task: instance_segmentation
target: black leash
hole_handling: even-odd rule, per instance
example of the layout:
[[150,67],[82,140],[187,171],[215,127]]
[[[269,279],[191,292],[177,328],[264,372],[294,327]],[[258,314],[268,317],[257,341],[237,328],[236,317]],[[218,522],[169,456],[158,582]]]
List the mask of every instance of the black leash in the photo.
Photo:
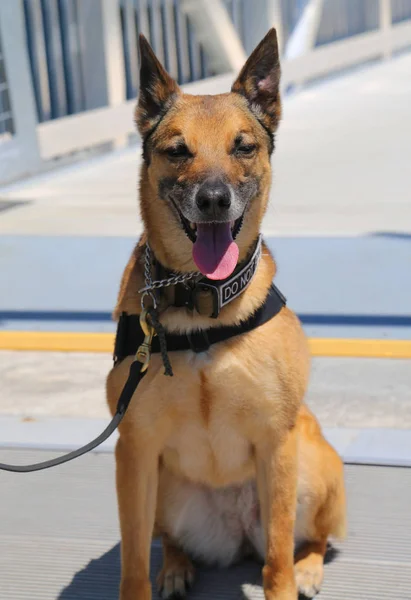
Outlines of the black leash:
[[115,431],[122,420],[126,412],[134,392],[145,373],[146,372],[142,372],[143,364],[136,359],[131,365],[128,378],[120,396],[117,406],[115,415],[105,430],[93,440],[80,448],[70,452],[62,456],[41,462],[28,465],[13,465],[0,463],[0,470],[21,473],[33,472],[50,468],[65,463],[81,456],[94,449],[106,440]]
[[263,305],[244,322],[236,326],[227,326],[215,327],[185,335],[167,334],[158,319],[157,312],[152,308],[143,311],[140,316],[134,315],[122,315],[118,326],[115,350],[115,360],[116,364],[127,356],[135,354],[135,358],[130,367],[128,378],[120,395],[117,405],[115,414],[106,429],[96,438],[80,448],[64,455],[53,459],[29,465],[12,465],[0,463],[0,470],[19,473],[24,473],[42,470],[66,463],[83,455],[94,449],[110,437],[117,428],[124,417],[134,393],[145,374],[150,361],[151,352],[161,353],[165,370],[164,375],[173,376],[171,365],[168,356],[168,351],[189,350],[196,352],[206,351],[211,345],[252,330],[262,325],[276,316],[285,305],[286,301],[284,297],[273,284]]
[[[138,348],[136,353],[135,358],[130,367],[128,378],[121,393],[117,404],[116,411],[111,421],[104,431],[93,440],[80,448],[59,457],[45,461],[28,465],[13,465],[0,463],[0,469],[11,472],[24,473],[42,470],[66,463],[83,455],[94,449],[108,439],[117,428],[124,417],[133,395],[140,382],[144,376],[149,364],[151,352],[151,344],[156,331],[156,325],[161,337],[165,335],[159,323],[154,309],[148,309],[147,311],[143,311],[139,318],[142,332],[144,332],[144,338]],[[147,315],[149,315],[151,320],[151,326],[147,321]],[[165,367],[167,373],[167,364]]]

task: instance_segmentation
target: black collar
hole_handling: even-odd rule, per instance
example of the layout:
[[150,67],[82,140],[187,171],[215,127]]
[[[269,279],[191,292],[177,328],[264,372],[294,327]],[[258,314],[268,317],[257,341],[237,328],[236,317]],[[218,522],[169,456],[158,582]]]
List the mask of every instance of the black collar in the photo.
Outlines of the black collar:
[[[213,327],[206,330],[201,330],[186,334],[174,334],[166,333],[167,352],[191,350],[196,353],[207,351],[211,345],[248,332],[262,325],[277,315],[286,303],[286,299],[278,289],[272,284],[263,305],[245,321],[238,325],[222,326]],[[140,325],[139,316],[122,313],[119,320],[115,344],[114,359],[116,363],[128,356],[134,355],[144,339],[144,334]],[[160,353],[160,346],[158,338],[154,336],[151,349],[152,353]]]
[[[217,318],[222,308],[236,298],[248,287],[256,272],[261,256],[262,238],[259,234],[252,253],[243,262],[238,265],[230,277],[224,280],[218,281],[212,280],[201,276],[193,281],[173,286],[174,290],[174,297],[173,306],[180,307],[185,307],[191,310],[195,310],[199,313],[212,318]],[[156,278],[161,280],[170,277],[175,274],[166,268],[154,258],[153,264],[155,268]],[[209,295],[211,299],[212,309],[205,315],[200,306],[200,296]]]

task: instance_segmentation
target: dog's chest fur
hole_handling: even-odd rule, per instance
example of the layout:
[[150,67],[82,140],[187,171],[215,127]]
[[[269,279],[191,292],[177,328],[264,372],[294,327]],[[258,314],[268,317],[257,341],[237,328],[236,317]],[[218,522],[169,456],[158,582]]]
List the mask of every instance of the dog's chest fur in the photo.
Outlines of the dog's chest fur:
[[[242,482],[254,475],[253,447],[252,438],[259,435],[259,430],[264,424],[265,414],[272,413],[272,396],[269,400],[259,388],[261,380],[261,365],[258,377],[242,362],[241,358],[229,352],[212,353],[190,357],[187,352],[173,359],[174,377],[165,379],[160,372],[156,379],[161,379],[164,413],[170,415],[173,425],[167,436],[162,455],[163,462],[166,467],[192,481],[215,486],[221,486]],[[150,393],[151,402],[155,402],[155,393]],[[157,427],[154,421],[151,426]]]
[[206,424],[197,419],[188,419],[183,422],[181,429],[170,437],[163,453],[163,460],[167,467],[183,475],[193,481],[199,481],[213,485],[223,485],[227,483],[242,481],[253,472],[251,448],[247,439],[228,422],[223,423],[210,415],[210,421]]

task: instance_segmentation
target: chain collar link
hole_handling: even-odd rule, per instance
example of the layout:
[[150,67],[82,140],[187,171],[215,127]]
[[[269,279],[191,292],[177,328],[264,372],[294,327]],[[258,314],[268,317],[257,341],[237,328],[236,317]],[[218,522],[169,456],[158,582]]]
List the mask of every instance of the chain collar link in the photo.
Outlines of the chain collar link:
[[182,283],[183,284],[193,279],[201,277],[201,275],[197,272],[191,272],[178,274],[162,280],[153,280],[151,275],[152,257],[152,253],[149,244],[146,243],[144,268],[145,286],[139,290],[139,293],[143,294],[142,299],[142,306],[144,301],[144,297],[149,294],[155,303],[155,295],[153,292],[158,289],[175,285]]

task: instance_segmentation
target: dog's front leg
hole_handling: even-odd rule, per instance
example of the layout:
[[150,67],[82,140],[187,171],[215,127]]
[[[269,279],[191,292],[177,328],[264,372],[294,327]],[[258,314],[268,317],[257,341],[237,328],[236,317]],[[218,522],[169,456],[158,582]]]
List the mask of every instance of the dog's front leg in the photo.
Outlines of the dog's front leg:
[[116,457],[117,469],[116,474],[121,533],[121,559],[122,567],[120,593],[120,600],[151,600],[152,595],[149,577],[150,569],[150,552],[155,516],[158,481],[158,452],[147,443],[143,444],[132,434],[120,437],[116,447]]
[[294,543],[294,530],[296,507],[297,483],[297,448],[296,433],[295,428],[287,433],[280,444],[275,444],[275,435],[269,440],[263,439],[256,449],[256,457],[257,479],[261,515],[266,545],[266,558],[263,573],[265,600],[297,600],[297,594],[293,565]]

